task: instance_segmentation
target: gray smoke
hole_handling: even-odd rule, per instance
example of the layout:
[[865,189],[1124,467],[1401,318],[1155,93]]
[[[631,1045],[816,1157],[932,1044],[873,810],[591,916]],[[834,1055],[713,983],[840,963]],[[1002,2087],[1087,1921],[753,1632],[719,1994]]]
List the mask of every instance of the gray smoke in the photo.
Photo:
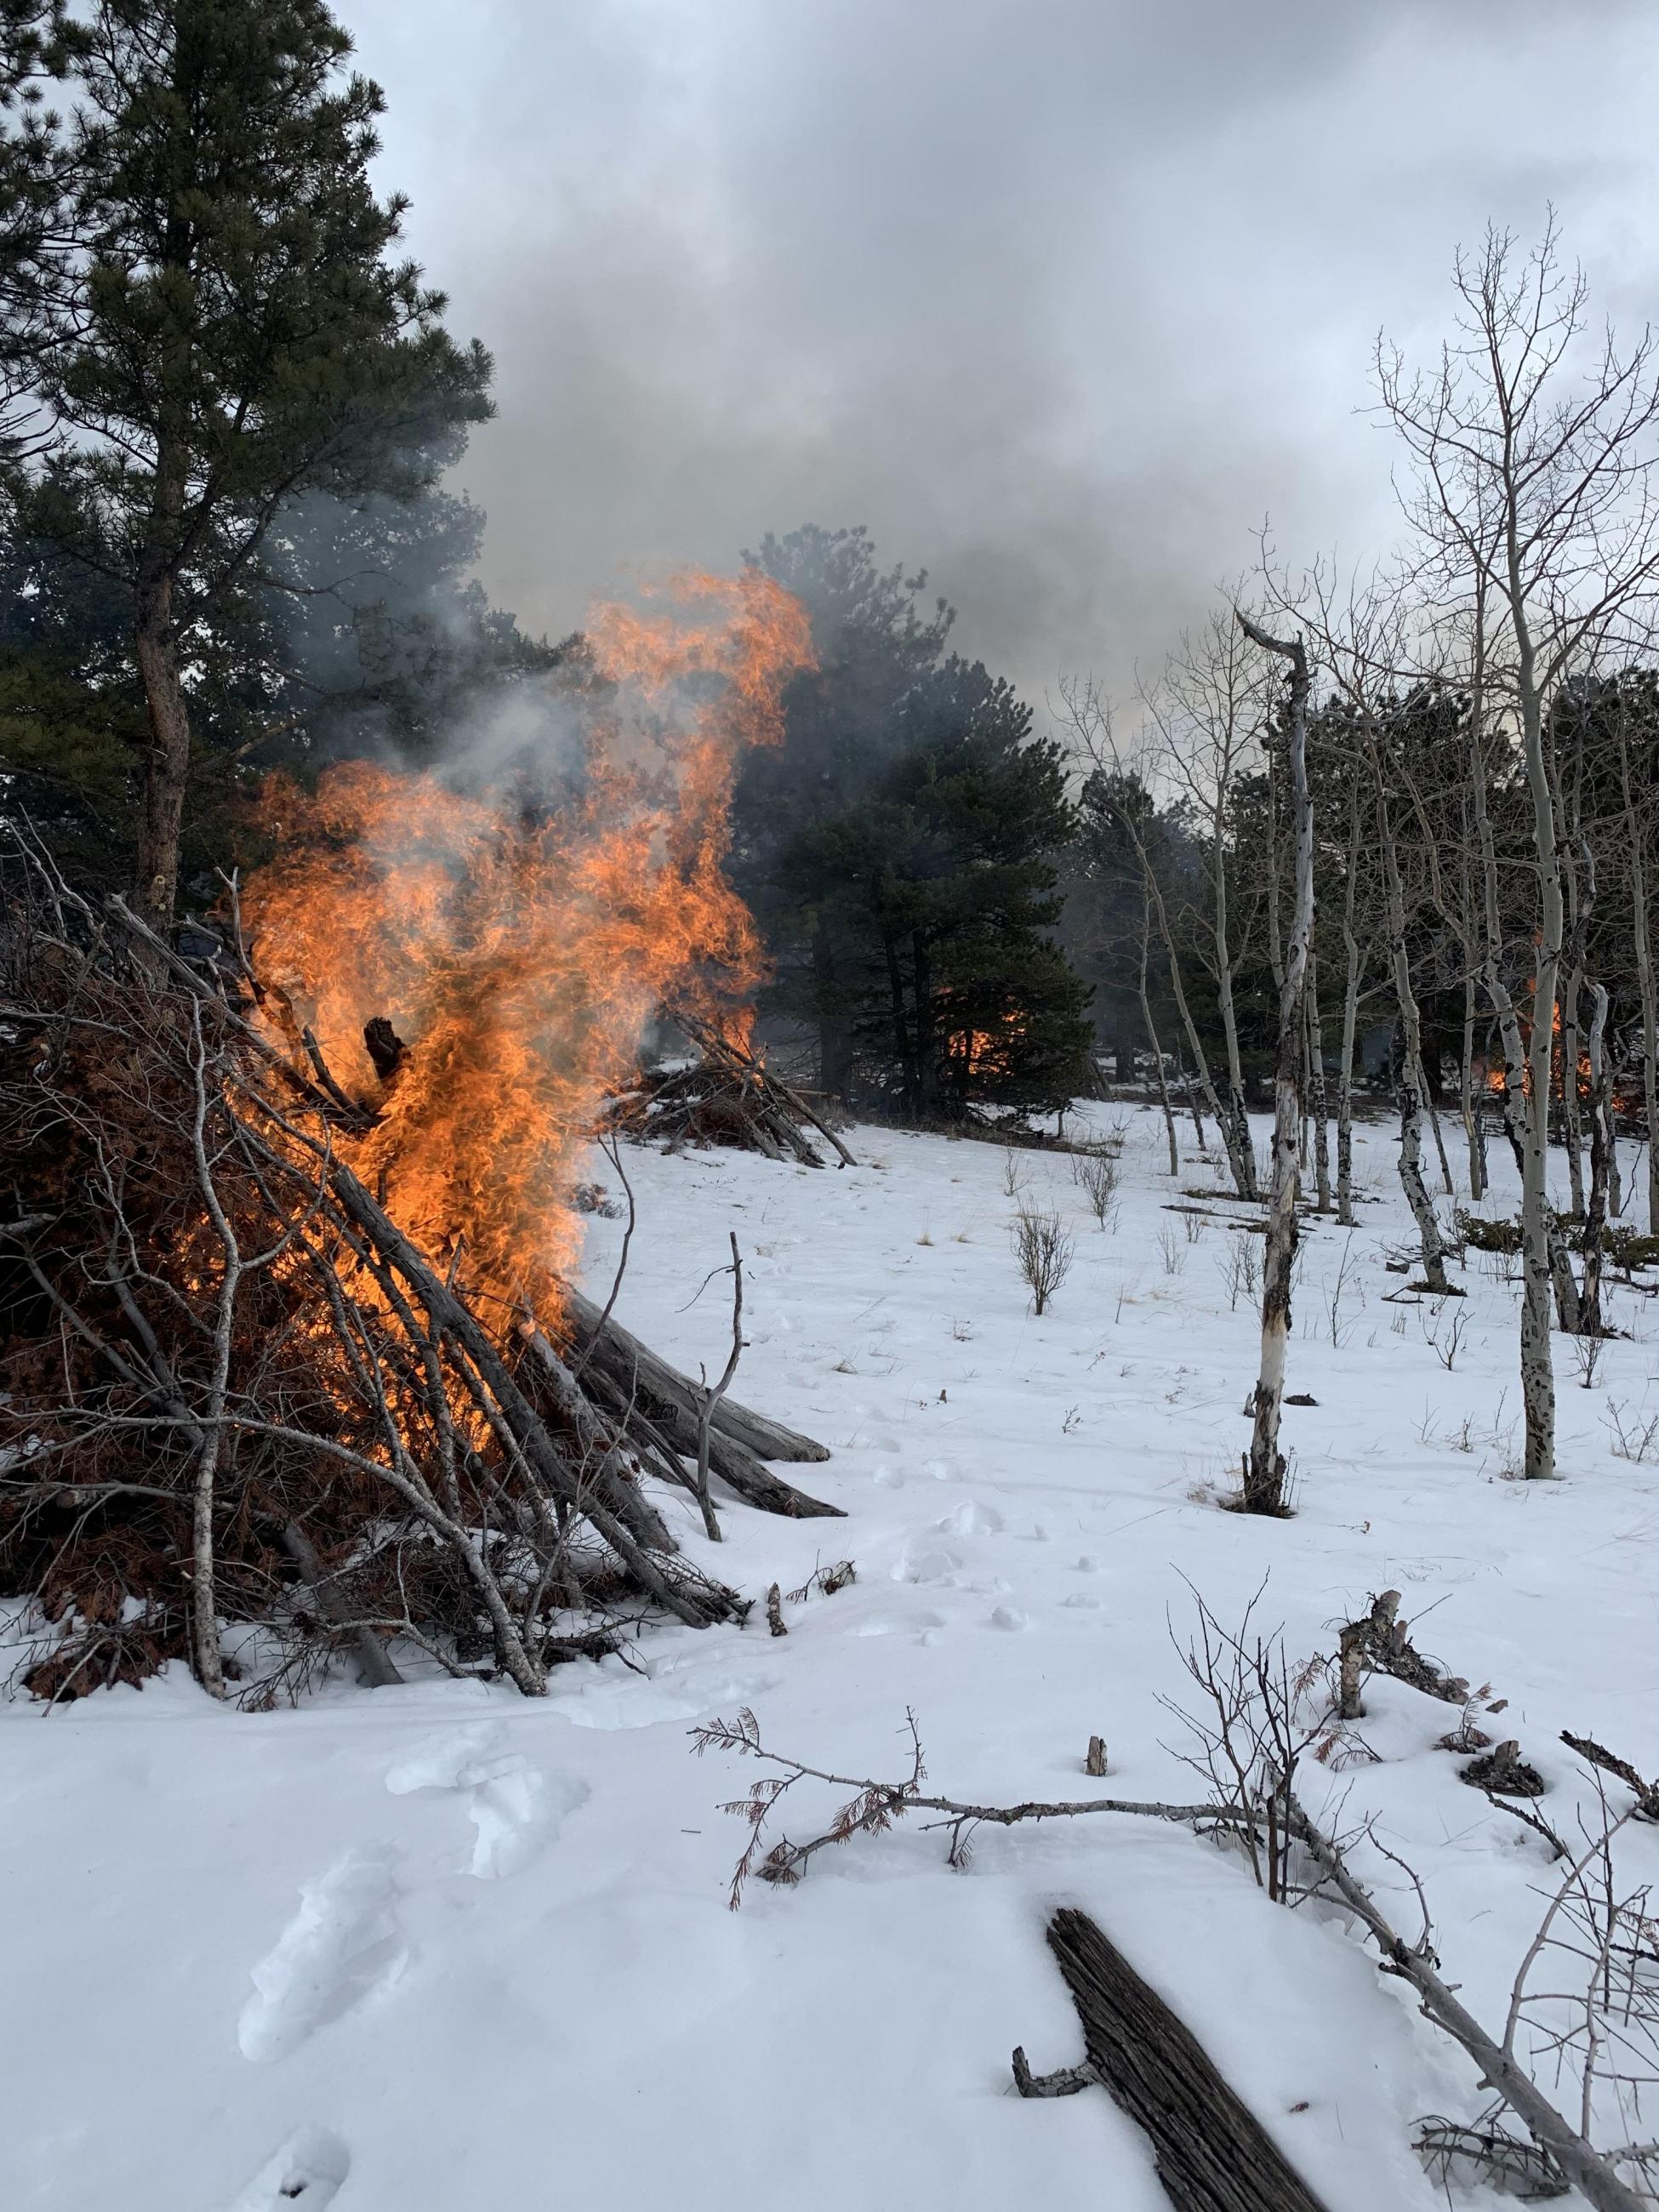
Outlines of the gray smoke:
[[1393,528],[1387,439],[1363,414],[1376,330],[1425,344],[1445,326],[1450,253],[1492,216],[1532,236],[1553,198],[1603,309],[1639,322],[1654,298],[1656,46],[1650,0],[494,0],[459,12],[438,0],[340,0],[363,64],[388,90],[383,177],[414,194],[410,244],[452,295],[453,325],[496,352],[500,419],[476,438],[459,478],[489,512],[483,579],[529,628],[562,635],[630,568],[728,567],[769,528],[867,523],[884,556],[925,566],[962,616],[953,641],[1042,697],[1064,672],[1091,668],[1122,685],[1245,560],[1264,516],[1286,556],[1371,548]]

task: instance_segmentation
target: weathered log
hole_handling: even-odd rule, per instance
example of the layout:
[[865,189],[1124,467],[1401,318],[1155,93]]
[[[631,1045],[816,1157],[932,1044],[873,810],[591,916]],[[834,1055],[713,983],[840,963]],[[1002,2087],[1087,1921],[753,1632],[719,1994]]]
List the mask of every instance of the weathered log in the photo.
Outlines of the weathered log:
[[[627,1370],[654,1401],[682,1409],[696,1422],[700,1410],[697,1387],[639,1341],[612,1316],[600,1328],[601,1310],[574,1288],[567,1290],[567,1303],[574,1348],[586,1361]],[[729,1438],[757,1458],[797,1462],[822,1462],[831,1456],[826,1447],[726,1397],[716,1407],[713,1425],[716,1434]]]
[[[673,1480],[695,1491],[695,1480],[679,1465],[681,1455],[695,1458],[698,1447],[698,1420],[683,1400],[657,1392],[626,1353],[603,1340],[582,1371],[582,1385],[601,1397],[634,1443]],[[717,1419],[710,1431],[710,1462],[714,1473],[735,1494],[757,1509],[789,1517],[841,1517],[842,1510],[788,1484],[732,1438],[720,1432]]]
[[1083,2065],[1046,2077],[1032,2077],[1022,2051],[1014,2053],[1015,2081],[1024,2096],[1066,2094],[1097,2081],[1150,2138],[1159,2180],[1176,2212],[1327,2212],[1322,2203],[1299,2177],[1182,2021],[1133,1969],[1094,1922],[1080,1911],[1066,1909],[1055,1913],[1047,1936],[1079,2015],[1087,2055]]

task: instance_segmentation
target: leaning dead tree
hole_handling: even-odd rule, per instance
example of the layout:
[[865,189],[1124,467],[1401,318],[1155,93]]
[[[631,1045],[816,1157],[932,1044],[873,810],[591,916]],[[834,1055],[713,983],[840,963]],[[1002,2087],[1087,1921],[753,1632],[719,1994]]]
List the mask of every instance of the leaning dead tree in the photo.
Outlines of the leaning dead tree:
[[[396,1679],[395,1650],[422,1652],[451,1673],[498,1672],[535,1695],[561,1661],[602,1653],[653,1614],[697,1626],[744,1617],[748,1601],[681,1556],[647,1478],[697,1491],[696,1387],[555,1281],[515,1287],[469,1275],[461,1250],[441,1267],[404,1231],[349,1158],[375,1115],[337,1084],[308,1032],[297,1058],[258,1019],[257,985],[234,930],[209,958],[186,961],[115,898],[97,912],[66,889],[37,855],[10,855],[0,918],[0,1133],[10,1186],[0,1238],[0,1304],[8,1326],[0,1408],[0,1572],[39,1608],[29,1687],[63,1698],[185,1656],[209,1692],[268,1703],[338,1653],[373,1682]],[[827,1456],[726,1396],[712,1410],[705,1462],[714,1479],[765,1510],[833,1513],[762,1466],[760,1455]]]
[[1275,1514],[1283,1510],[1286,1466],[1279,1447],[1292,1276],[1297,1245],[1304,1059],[1303,1005],[1314,921],[1313,823],[1306,763],[1307,720],[1310,676],[1304,643],[1271,637],[1239,610],[1237,621],[1246,635],[1262,650],[1283,657],[1291,665],[1287,726],[1295,831],[1295,894],[1292,924],[1280,980],[1274,1121],[1262,1296],[1261,1362],[1254,1397],[1254,1431],[1243,1464],[1243,1505],[1246,1511]]

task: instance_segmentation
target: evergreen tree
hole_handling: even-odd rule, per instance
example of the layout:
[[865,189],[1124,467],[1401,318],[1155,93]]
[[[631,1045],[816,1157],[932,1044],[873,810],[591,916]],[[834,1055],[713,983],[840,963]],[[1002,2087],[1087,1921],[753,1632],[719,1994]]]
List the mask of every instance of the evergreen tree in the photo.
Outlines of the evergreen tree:
[[860,1087],[917,1119],[962,1119],[979,1109],[1057,1109],[1088,1081],[1087,993],[1050,935],[1060,912],[1054,856],[1071,832],[1060,748],[1030,738],[1030,714],[1006,683],[954,657],[914,684],[900,704],[892,740],[895,757],[868,798],[799,833],[781,857],[780,878],[853,955],[836,981],[837,1011],[850,1019]]
[[783,584],[801,601],[810,617],[817,666],[794,678],[786,694],[782,746],[748,757],[733,799],[733,879],[761,922],[780,978],[769,998],[773,1008],[811,1024],[818,1036],[819,1080],[826,1090],[845,1095],[853,1083],[855,1012],[861,988],[861,948],[833,902],[805,898],[778,864],[793,841],[869,798],[896,755],[900,708],[915,686],[939,666],[954,617],[942,599],[927,616],[920,605],[927,573],[880,568],[867,531],[807,525],[780,538],[770,533],[744,559]]
[[489,362],[479,346],[458,347],[441,326],[443,301],[411,264],[389,261],[405,204],[376,201],[368,180],[382,94],[362,76],[341,77],[351,42],[321,0],[98,0],[74,68],[73,208],[77,247],[60,262],[58,307],[40,374],[41,393],[76,439],[55,481],[58,539],[125,592],[148,726],[137,808],[136,879],[141,909],[164,921],[173,908],[191,744],[196,662],[214,636],[246,619],[248,599],[291,580],[269,556],[274,523],[306,492],[413,498],[456,453],[465,426],[487,416]]
[[0,0],[0,455],[13,462],[49,437],[50,423],[39,419],[30,401],[46,331],[52,284],[66,242],[67,146],[58,114],[46,106],[46,88],[63,76],[86,44],[84,28],[68,21],[66,0]]
[[[486,726],[494,708],[514,684],[578,660],[574,640],[555,647],[527,637],[471,575],[484,518],[469,502],[434,487],[407,501],[375,494],[347,501],[313,494],[276,515],[261,562],[281,585],[234,595],[222,614],[204,615],[191,632],[191,708],[193,725],[213,739],[196,747],[181,848],[183,874],[212,896],[215,870],[245,833],[247,796],[273,766],[302,773],[343,755],[385,754],[417,762]],[[72,878],[101,890],[131,878],[147,717],[132,638],[130,597],[107,563],[83,557],[96,518],[81,511],[68,529],[80,551],[65,553],[63,505],[75,492],[74,472],[50,461],[0,505],[0,771]]]

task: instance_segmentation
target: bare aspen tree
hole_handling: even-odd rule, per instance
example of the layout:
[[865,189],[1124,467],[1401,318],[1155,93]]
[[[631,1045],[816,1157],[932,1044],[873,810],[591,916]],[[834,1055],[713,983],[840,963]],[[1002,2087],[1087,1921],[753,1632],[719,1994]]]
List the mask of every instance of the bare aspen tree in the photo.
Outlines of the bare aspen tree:
[[1067,680],[1060,685],[1061,710],[1078,744],[1106,781],[1103,794],[1135,851],[1145,894],[1158,925],[1182,1034],[1194,1065],[1197,1096],[1188,1095],[1200,1148],[1204,1140],[1199,1096],[1218,1126],[1240,1196],[1255,1195],[1253,1157],[1246,1145],[1244,1161],[1238,1157],[1233,1123],[1223,1106],[1186,990],[1179,947],[1157,868],[1136,810],[1113,795],[1128,787],[1146,789],[1142,762],[1120,747],[1108,702],[1092,680]]
[[1139,994],[1143,1022],[1152,1055],[1167,1139],[1170,1176],[1178,1178],[1180,1167],[1176,1128],[1162,1047],[1152,1016],[1148,984],[1148,969],[1151,929],[1151,903],[1144,878],[1138,978]]
[[1401,1028],[1397,1094],[1401,1127],[1399,1170],[1401,1184],[1419,1232],[1425,1285],[1435,1295],[1446,1296],[1451,1288],[1445,1273],[1443,1240],[1422,1175],[1422,1101],[1425,1079],[1422,1069],[1420,1013],[1412,978],[1407,938],[1407,915],[1385,758],[1376,757],[1376,817],[1383,876],[1390,961]]
[[[1227,1066],[1226,1119],[1222,1132],[1239,1193],[1249,1199],[1258,1195],[1254,1152],[1249,1131],[1234,984],[1245,945],[1235,933],[1229,898],[1230,809],[1237,778],[1258,752],[1267,696],[1266,673],[1253,643],[1225,615],[1217,614],[1196,634],[1185,634],[1157,683],[1141,694],[1160,742],[1160,764],[1171,787],[1183,795],[1201,830],[1208,907],[1201,920],[1216,988]],[[1272,966],[1277,981],[1279,966],[1275,907],[1270,892],[1268,906]]]
[[1306,763],[1307,715],[1310,675],[1304,641],[1275,639],[1239,611],[1237,620],[1247,636],[1263,651],[1284,657],[1290,664],[1288,734],[1295,841],[1295,898],[1290,941],[1285,950],[1279,991],[1274,1118],[1262,1297],[1261,1364],[1254,1398],[1254,1431],[1244,1467],[1243,1507],[1249,1511],[1274,1514],[1283,1510],[1285,1463],[1279,1447],[1293,1267],[1297,1239],[1298,1155],[1302,1104],[1303,1001],[1314,922],[1313,822]]
[[1527,791],[1537,895],[1526,1033],[1503,976],[1488,857],[1486,980],[1509,1060],[1509,1112],[1521,1154],[1523,1280],[1520,1359],[1527,1476],[1553,1476],[1555,1396],[1550,1338],[1552,1291],[1559,1283],[1549,1218],[1547,1144],[1555,1017],[1560,994],[1567,918],[1557,786],[1547,738],[1548,716],[1565,682],[1627,647],[1651,604],[1659,564],[1659,387],[1651,331],[1622,352],[1613,335],[1587,341],[1587,289],[1581,274],[1563,270],[1553,216],[1537,246],[1522,253],[1510,234],[1490,230],[1478,255],[1455,263],[1456,331],[1432,367],[1413,374],[1397,353],[1379,347],[1376,371],[1383,410],[1418,467],[1404,504],[1417,541],[1409,577],[1425,601],[1425,627],[1460,635],[1480,672],[1478,738],[1517,755]]
[[1318,1212],[1324,1213],[1332,1210],[1328,1101],[1322,1021],[1318,995],[1316,957],[1310,951],[1306,999],[1306,1024],[1310,1109],[1313,1128],[1313,1152]]
[[1342,1225],[1353,1227],[1352,1092],[1361,983],[1369,948],[1362,946],[1356,929],[1361,820],[1359,771],[1357,763],[1351,773],[1349,786],[1349,830],[1345,872],[1343,925],[1345,972],[1342,1032],[1338,1082],[1337,1119],[1337,1217]]
[[1464,834],[1460,844],[1459,895],[1455,911],[1457,933],[1463,959],[1463,1015],[1460,1076],[1461,1111],[1466,1133],[1471,1202],[1479,1204],[1486,1196],[1487,1176],[1482,1103],[1477,1102],[1474,1070],[1478,1003],[1479,954],[1477,948],[1479,933],[1471,893],[1468,807],[1464,807]]

